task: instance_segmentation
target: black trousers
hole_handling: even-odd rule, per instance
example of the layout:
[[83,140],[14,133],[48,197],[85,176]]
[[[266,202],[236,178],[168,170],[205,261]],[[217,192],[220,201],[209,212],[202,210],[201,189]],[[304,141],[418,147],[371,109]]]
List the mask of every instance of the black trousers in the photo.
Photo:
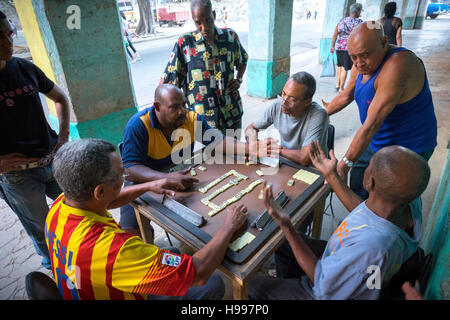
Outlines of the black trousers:
[[[305,274],[298,264],[293,252],[288,242],[289,241],[285,241],[275,253],[275,258],[277,278],[300,278]],[[326,247],[327,242],[323,240],[315,239],[309,237],[300,232],[300,236],[301,236],[308,246],[314,253],[317,257],[317,259],[321,257]]]

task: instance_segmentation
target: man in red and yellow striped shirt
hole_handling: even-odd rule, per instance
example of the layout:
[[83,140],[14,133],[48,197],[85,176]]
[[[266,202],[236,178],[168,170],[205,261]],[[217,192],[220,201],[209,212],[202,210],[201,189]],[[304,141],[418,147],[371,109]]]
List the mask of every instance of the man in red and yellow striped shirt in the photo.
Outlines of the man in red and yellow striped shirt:
[[224,292],[224,286],[220,277],[209,277],[223,260],[227,246],[234,232],[239,229],[246,220],[248,215],[245,207],[235,207],[227,212],[227,221],[207,245],[192,256],[174,253],[143,242],[140,238],[122,230],[107,210],[119,207],[148,191],[173,195],[176,182],[165,179],[122,188],[124,171],[120,156],[115,151],[115,147],[107,141],[93,139],[82,139],[67,143],[56,154],[53,167],[55,178],[64,192],[54,203],[46,219],[45,233],[52,264],[52,270],[59,289],[64,299],[145,299],[148,295],[169,296],[177,296],[189,299],[222,299]]

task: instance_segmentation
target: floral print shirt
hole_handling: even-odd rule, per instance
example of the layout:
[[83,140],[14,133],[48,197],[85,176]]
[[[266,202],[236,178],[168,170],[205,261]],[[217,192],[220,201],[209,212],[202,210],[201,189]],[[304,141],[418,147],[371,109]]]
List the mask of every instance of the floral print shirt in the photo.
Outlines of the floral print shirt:
[[183,89],[189,106],[198,113],[204,116],[210,126],[222,130],[241,120],[243,112],[242,101],[238,91],[230,92],[228,88],[229,82],[234,79],[235,68],[247,63],[248,57],[247,53],[241,44],[235,31],[231,29],[221,29],[216,27],[216,38],[213,46],[208,45],[199,31],[194,31],[180,36],[173,49],[163,75],[164,83],[171,83]]
[[342,18],[338,24],[338,37],[336,46],[336,50],[343,50],[348,51],[347,42],[350,34],[354,28],[358,25],[364,21],[360,18],[346,17]]

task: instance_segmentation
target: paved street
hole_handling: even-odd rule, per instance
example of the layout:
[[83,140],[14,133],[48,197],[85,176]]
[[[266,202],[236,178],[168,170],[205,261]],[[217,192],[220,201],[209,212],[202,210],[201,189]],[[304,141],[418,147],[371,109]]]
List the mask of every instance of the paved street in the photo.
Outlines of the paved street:
[[[177,38],[176,29],[169,31],[173,36],[164,38],[159,40],[139,42],[135,44],[136,49],[143,59],[131,65],[132,77],[138,106],[143,106],[152,103],[153,94],[163,73],[169,57]],[[296,20],[293,25],[291,39],[291,56],[293,60],[310,56],[315,55],[315,50],[318,49],[321,33],[321,22],[312,20],[307,21],[303,20],[300,21]],[[248,23],[235,23],[229,26],[237,32],[243,46],[251,57],[251,53],[248,49]],[[189,24],[179,29],[181,33],[192,30],[193,24]],[[168,28],[160,28],[163,30]]]

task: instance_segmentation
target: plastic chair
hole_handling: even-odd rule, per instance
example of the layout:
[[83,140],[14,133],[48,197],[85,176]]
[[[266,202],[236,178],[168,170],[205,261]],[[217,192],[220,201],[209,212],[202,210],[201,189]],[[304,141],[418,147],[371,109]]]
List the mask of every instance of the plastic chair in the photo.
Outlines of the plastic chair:
[[25,280],[25,284],[27,295],[30,300],[63,300],[63,299],[54,280],[42,272],[35,271],[28,273]]
[[402,265],[398,272],[392,277],[390,281],[381,288],[379,300],[404,300],[404,295],[400,287],[407,281],[408,281],[414,286],[417,281],[420,285],[420,291],[423,291],[426,285],[431,267],[432,255],[430,254],[426,255],[423,249],[419,247],[417,251],[406,261]]
[[328,126],[328,135],[327,144],[328,150],[334,149],[335,130],[335,129],[333,125],[329,123]]

